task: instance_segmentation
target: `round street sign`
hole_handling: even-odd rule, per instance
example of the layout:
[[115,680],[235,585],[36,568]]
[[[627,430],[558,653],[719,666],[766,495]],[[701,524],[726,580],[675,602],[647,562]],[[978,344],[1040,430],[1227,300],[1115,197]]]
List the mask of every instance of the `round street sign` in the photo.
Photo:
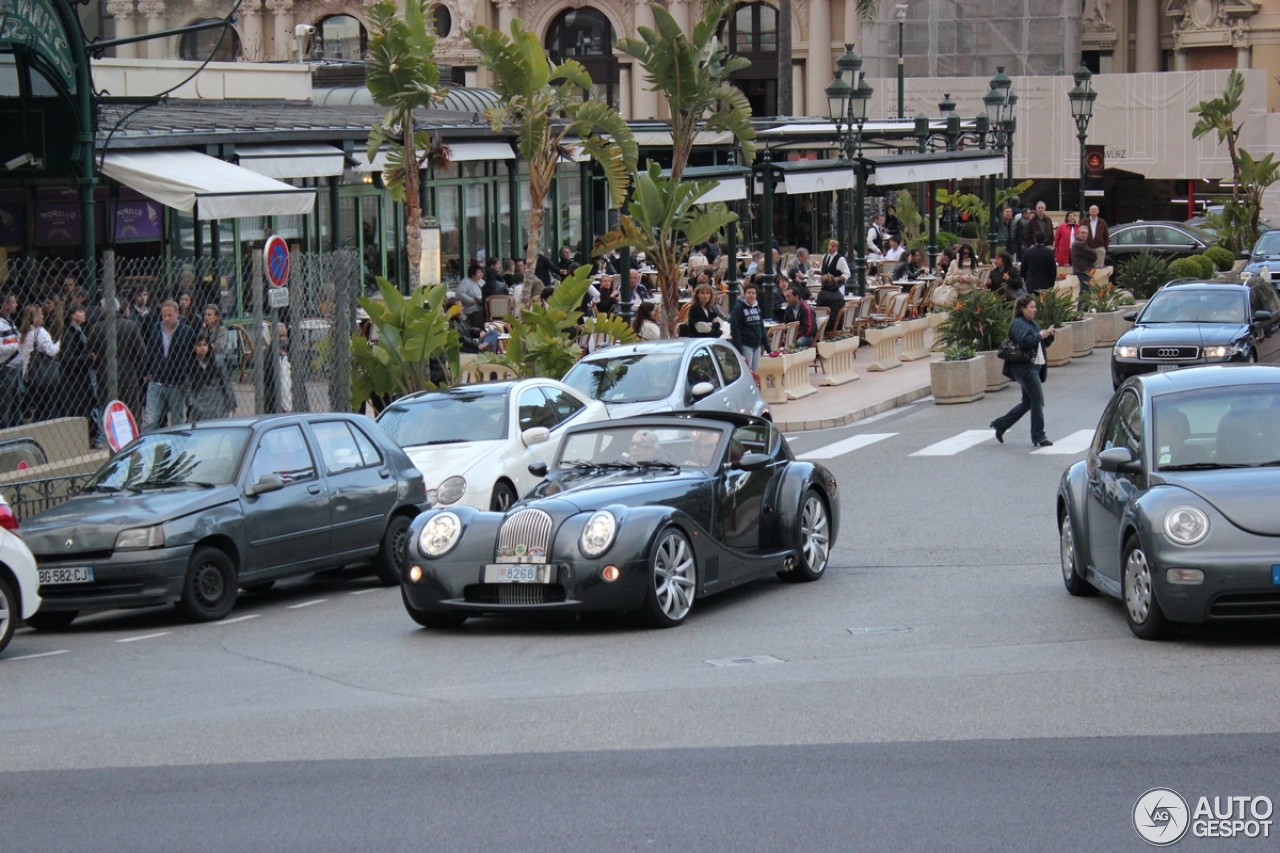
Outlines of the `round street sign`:
[[102,419],[103,432],[112,451],[117,452],[136,438],[139,433],[137,425],[133,415],[126,405],[119,400],[114,400],[105,407]]
[[288,282],[290,267],[290,258],[288,246],[283,238],[277,235],[273,235],[266,240],[263,250],[265,270],[271,284],[276,287],[284,287]]

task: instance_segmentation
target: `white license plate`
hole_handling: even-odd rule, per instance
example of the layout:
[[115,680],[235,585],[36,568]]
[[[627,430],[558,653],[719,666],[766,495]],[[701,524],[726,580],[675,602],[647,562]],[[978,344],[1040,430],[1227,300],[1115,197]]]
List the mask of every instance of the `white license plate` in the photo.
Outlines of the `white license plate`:
[[484,583],[536,583],[547,584],[552,583],[555,566],[544,564],[489,564],[484,567]]
[[85,583],[92,582],[94,578],[92,567],[75,567],[73,568],[38,569],[38,581],[40,585],[51,585]]
[[1166,372],[1175,370],[1180,369],[1183,365],[1169,364],[1161,364],[1157,366],[1158,372]]

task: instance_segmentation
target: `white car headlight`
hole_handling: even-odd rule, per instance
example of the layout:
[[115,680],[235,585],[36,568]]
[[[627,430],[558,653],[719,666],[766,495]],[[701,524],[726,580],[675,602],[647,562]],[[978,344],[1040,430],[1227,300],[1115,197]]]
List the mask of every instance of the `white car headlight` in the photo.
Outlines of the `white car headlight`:
[[456,544],[460,536],[462,524],[459,517],[451,512],[444,512],[436,515],[427,522],[420,533],[418,542],[419,548],[425,556],[433,558],[442,556],[450,551]]
[[454,476],[445,480],[436,491],[436,502],[445,505],[454,504],[464,496],[466,489],[466,480],[460,476]]
[[580,548],[585,557],[592,559],[597,558],[604,554],[613,543],[617,528],[617,521],[613,514],[607,511],[598,511],[591,516],[584,527],[580,541]]
[[1240,352],[1239,347],[1232,345],[1227,346],[1207,346],[1203,348],[1203,355],[1207,358],[1226,358],[1234,356]]
[[1203,539],[1207,535],[1209,528],[1209,521],[1205,513],[1195,507],[1181,506],[1172,509],[1166,513],[1163,524],[1164,530],[1169,539],[1176,544],[1186,546],[1194,545]]
[[130,529],[122,531],[118,534],[115,543],[115,550],[131,550],[164,547],[164,537],[161,525],[155,525],[149,527]]
[[1135,346],[1116,346],[1114,349],[1115,356],[1121,358],[1138,358],[1138,348]]

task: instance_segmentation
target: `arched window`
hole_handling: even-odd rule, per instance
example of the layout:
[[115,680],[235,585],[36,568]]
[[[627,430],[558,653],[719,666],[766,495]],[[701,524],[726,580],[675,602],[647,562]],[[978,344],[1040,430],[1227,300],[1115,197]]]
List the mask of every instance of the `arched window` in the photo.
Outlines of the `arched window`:
[[[204,62],[213,54],[212,61],[219,62],[234,62],[239,59],[241,51],[240,41],[235,29],[229,27],[224,30],[214,29],[183,33],[179,45],[179,56],[183,60]],[[206,20],[192,23],[206,23]]]
[[739,5],[721,36],[730,52],[750,60],[751,65],[732,74],[731,81],[748,97],[754,116],[773,116],[777,114],[777,78],[779,73],[778,52],[778,16],[775,7],[763,2]]
[[591,75],[594,84],[590,97],[604,100],[616,108],[618,104],[619,63],[614,53],[614,32],[611,24],[604,14],[594,9],[585,8],[567,10],[555,18],[548,29],[544,44],[554,62],[561,62],[571,58],[580,62]]
[[316,58],[329,59],[363,59],[367,47],[367,34],[365,29],[355,17],[348,15],[338,15],[323,19],[318,23],[313,54]]
[[452,30],[452,17],[448,8],[442,4],[436,4],[432,9],[431,13],[433,28],[436,36],[440,39],[444,39],[448,37]]

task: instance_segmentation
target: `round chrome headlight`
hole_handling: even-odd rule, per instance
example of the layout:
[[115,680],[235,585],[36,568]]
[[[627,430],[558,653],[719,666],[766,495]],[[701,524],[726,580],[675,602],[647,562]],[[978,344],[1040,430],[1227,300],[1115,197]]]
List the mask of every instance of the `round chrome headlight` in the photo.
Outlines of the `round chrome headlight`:
[[460,476],[454,476],[445,480],[436,491],[436,498],[438,503],[446,505],[455,503],[461,499],[465,493],[466,487],[466,480]]
[[591,516],[584,527],[580,541],[580,548],[584,556],[591,559],[598,558],[606,552],[613,542],[616,534],[617,522],[613,514],[607,511],[598,511]]
[[1180,506],[1172,509],[1166,513],[1163,524],[1164,530],[1169,539],[1176,544],[1185,546],[1194,545],[1200,541],[1207,535],[1209,528],[1209,521],[1204,512],[1197,508],[1188,506]]
[[425,556],[433,558],[442,556],[450,551],[456,544],[460,536],[462,524],[459,517],[451,512],[444,512],[436,515],[429,520],[423,528],[419,535],[418,544],[420,550]]

